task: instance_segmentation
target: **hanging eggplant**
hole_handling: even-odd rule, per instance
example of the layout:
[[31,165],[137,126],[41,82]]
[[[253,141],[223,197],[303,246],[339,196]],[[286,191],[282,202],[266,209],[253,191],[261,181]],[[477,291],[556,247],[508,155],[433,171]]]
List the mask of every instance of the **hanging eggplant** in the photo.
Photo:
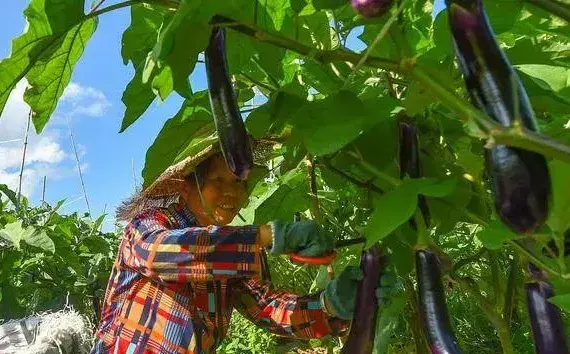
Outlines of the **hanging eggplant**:
[[211,109],[219,139],[222,153],[229,168],[235,176],[242,180],[246,180],[253,167],[253,158],[251,146],[230,79],[225,50],[225,28],[214,28],[211,35],[209,45],[205,52],[205,61]]
[[[533,110],[526,92],[505,54],[495,39],[481,0],[445,0],[448,8],[450,24],[460,68],[473,104],[503,126],[510,126],[516,122],[533,131],[538,130]],[[487,169],[489,173],[494,194],[495,207],[500,218],[509,228],[518,233],[529,233],[542,226],[548,215],[548,203],[550,192],[550,176],[545,158],[537,153],[503,145],[499,145],[485,151],[485,156]]]
[[561,318],[559,310],[556,306],[547,300],[554,295],[550,284],[544,280],[536,280],[525,285],[527,300],[527,304],[534,341],[536,354],[567,354],[569,353],[564,331],[564,325]]
[[363,251],[361,255],[360,266],[364,275],[358,284],[354,315],[349,335],[341,351],[341,354],[371,354],[373,349],[379,307],[376,295],[376,290],[380,283],[380,279],[387,264],[387,260],[379,246],[375,245],[367,251]]
[[[406,120],[401,120],[399,123],[399,150],[400,178],[403,179],[406,175],[410,178],[421,178],[421,167],[419,157],[419,142],[417,130],[413,124]],[[418,205],[423,216],[426,226],[430,226],[430,215],[426,199],[423,195],[418,195]],[[416,227],[414,219],[410,221],[412,227]]]
[[445,295],[441,279],[441,275],[439,261],[437,256],[433,251],[426,249],[416,251],[416,268],[418,285],[420,308],[420,314],[431,350],[432,354],[451,354],[462,353],[452,327],[450,321],[445,300]]
[[391,7],[393,3],[393,0],[352,0],[351,3],[353,9],[359,13],[364,17],[371,18],[375,17],[379,17],[385,14]]

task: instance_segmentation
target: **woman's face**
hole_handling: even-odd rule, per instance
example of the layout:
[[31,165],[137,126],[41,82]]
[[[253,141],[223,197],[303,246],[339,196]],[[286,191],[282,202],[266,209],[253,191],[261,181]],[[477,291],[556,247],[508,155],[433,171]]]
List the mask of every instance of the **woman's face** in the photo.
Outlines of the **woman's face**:
[[201,225],[225,225],[230,223],[240,210],[246,198],[246,194],[245,183],[234,176],[228,168],[222,156],[216,155],[212,159],[205,176],[201,191],[205,203],[210,210],[214,217],[213,219],[202,203],[195,183],[190,180],[191,186],[189,192],[187,203]]

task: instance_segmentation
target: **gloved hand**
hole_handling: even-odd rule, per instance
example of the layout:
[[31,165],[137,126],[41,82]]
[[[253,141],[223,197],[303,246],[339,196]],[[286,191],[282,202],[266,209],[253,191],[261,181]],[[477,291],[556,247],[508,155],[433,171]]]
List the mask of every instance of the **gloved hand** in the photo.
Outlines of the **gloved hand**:
[[334,249],[334,240],[332,235],[327,234],[313,221],[307,220],[291,223],[287,223],[280,221],[274,221],[270,223],[273,236],[273,244],[270,253],[274,255],[296,252],[303,256],[319,256],[327,253]]
[[363,272],[359,267],[353,266],[347,266],[338,276],[329,283],[328,283],[320,297],[323,304],[325,312],[332,316],[346,320],[353,320],[355,303],[357,292],[358,281],[363,278]]
[[[357,293],[358,281],[363,278],[363,272],[359,267],[351,266],[347,266],[341,274],[329,283],[321,295],[321,300],[325,310],[329,315],[346,320],[352,320],[354,316],[354,310]],[[391,272],[387,272],[381,276],[379,285],[376,289],[375,293],[379,306],[383,307],[389,305],[391,299],[399,290],[399,282],[397,276]]]

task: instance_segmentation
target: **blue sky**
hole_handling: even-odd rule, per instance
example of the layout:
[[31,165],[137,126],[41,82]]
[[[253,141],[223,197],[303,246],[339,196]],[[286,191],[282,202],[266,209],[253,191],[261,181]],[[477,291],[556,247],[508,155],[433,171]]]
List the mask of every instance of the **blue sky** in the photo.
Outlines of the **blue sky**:
[[[70,122],[78,149],[88,199],[94,216],[99,216],[105,210],[110,214],[105,224],[106,231],[112,229],[114,208],[133,191],[135,183],[140,183],[145,154],[165,121],[174,115],[182,100],[174,93],[164,103],[155,102],[143,117],[122,134],[118,134],[124,109],[121,99],[122,93],[133,73],[131,66],[124,66],[120,54],[121,35],[130,23],[128,8],[110,13],[100,18],[99,26],[75,70],[69,87],[52,118],[40,136],[30,135],[22,191],[36,204],[42,198],[42,179],[46,176],[46,201],[51,204],[63,199],[68,200],[60,212],[66,213],[87,211],[77,171],[67,123]],[[21,83],[13,93],[0,120],[0,183],[7,183],[12,187],[17,186],[22,152],[22,140],[25,130],[28,108],[22,98],[25,83]],[[29,2],[22,0],[4,2],[0,16],[0,58],[8,57],[12,38],[22,33],[24,26],[23,10]],[[198,90],[206,87],[204,68],[200,63],[191,78],[193,89]],[[441,9],[443,0],[437,0],[436,8]]]

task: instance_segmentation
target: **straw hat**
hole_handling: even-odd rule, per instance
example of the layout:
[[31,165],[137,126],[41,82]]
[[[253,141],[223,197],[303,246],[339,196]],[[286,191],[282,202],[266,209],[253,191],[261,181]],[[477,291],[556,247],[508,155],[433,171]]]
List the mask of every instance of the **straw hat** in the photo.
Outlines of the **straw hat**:
[[[127,221],[131,220],[138,214],[148,208],[155,207],[165,207],[179,199],[179,192],[186,186],[187,178],[196,168],[200,164],[216,154],[221,152],[217,137],[213,137],[205,138],[206,145],[196,152],[191,154],[179,162],[169,167],[154,181],[149,185],[124,202],[117,209],[117,219]],[[257,140],[252,139],[251,144],[253,152],[254,164],[258,168],[266,168],[266,164],[277,142],[263,139]]]

